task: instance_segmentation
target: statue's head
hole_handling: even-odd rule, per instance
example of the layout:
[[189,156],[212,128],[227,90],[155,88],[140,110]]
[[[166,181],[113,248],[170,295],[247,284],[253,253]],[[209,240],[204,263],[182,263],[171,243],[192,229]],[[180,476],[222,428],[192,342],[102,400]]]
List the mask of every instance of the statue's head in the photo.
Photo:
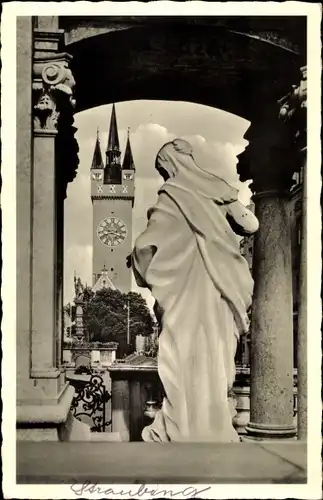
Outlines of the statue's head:
[[191,145],[186,140],[178,138],[165,144],[159,151],[157,155],[156,160],[155,166],[158,171],[165,181],[171,177],[175,177],[181,164],[185,165],[185,161],[188,157],[192,157],[193,150]]

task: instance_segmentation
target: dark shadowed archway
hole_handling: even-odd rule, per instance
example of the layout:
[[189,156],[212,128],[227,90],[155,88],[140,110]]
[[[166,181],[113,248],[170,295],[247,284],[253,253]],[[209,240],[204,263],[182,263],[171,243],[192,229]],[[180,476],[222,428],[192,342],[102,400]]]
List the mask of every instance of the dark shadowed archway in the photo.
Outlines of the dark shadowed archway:
[[[60,19],[66,31],[67,51],[74,57],[71,66],[77,84],[75,91],[77,105],[76,112],[108,103],[142,99],[174,100],[187,101],[218,108],[250,120],[256,117],[261,109],[261,115],[267,110],[272,110],[273,104],[298,79],[302,47],[300,40],[287,40],[268,29],[268,20],[258,21],[257,31],[252,29],[250,18],[242,26],[242,21],[226,20],[198,18],[167,19],[163,18],[144,19],[140,18],[103,18],[99,21],[91,20],[91,30],[84,30],[84,20],[76,19],[67,26],[65,18]],[[286,27],[291,22],[286,19]],[[284,19],[279,22],[284,26]],[[89,20],[85,26],[89,27]]]

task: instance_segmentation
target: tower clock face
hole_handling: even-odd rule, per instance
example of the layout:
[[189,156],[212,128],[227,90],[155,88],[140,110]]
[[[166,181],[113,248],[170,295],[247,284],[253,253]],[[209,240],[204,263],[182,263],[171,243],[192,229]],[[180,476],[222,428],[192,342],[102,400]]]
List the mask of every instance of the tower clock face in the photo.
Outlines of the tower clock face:
[[97,231],[98,237],[102,243],[110,247],[114,247],[119,245],[123,243],[127,236],[127,229],[125,223],[121,219],[114,217],[109,217],[102,220],[98,226]]

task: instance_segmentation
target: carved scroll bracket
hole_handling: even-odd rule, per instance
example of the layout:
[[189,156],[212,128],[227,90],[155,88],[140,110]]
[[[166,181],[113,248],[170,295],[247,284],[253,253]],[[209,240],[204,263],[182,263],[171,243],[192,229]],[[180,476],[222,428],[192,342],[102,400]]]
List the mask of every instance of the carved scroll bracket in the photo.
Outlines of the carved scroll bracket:
[[55,135],[57,132],[58,121],[62,107],[69,107],[73,108],[75,105],[75,101],[73,97],[73,90],[75,83],[71,70],[69,68],[69,63],[71,58],[68,54],[64,53],[51,56],[51,60],[35,60],[33,67],[33,111],[34,133],[37,135]]

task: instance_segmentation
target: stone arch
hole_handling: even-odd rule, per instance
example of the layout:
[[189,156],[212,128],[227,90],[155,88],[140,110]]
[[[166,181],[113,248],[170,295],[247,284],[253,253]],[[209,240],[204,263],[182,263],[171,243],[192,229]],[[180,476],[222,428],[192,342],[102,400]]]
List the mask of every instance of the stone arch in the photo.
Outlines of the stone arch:
[[[252,35],[231,30],[226,27],[200,23],[192,24],[181,24],[180,29],[175,30],[172,23],[145,24],[122,25],[117,23],[112,27],[93,28],[90,36],[82,37],[82,28],[74,29],[74,36],[65,35],[67,43],[66,50],[74,57],[71,66],[77,84],[75,88],[76,112],[108,103],[142,99],[185,101],[211,106],[251,120],[261,111],[272,110],[272,106],[299,77],[300,57],[296,50],[289,49]],[[286,63],[289,69],[286,73]]]

